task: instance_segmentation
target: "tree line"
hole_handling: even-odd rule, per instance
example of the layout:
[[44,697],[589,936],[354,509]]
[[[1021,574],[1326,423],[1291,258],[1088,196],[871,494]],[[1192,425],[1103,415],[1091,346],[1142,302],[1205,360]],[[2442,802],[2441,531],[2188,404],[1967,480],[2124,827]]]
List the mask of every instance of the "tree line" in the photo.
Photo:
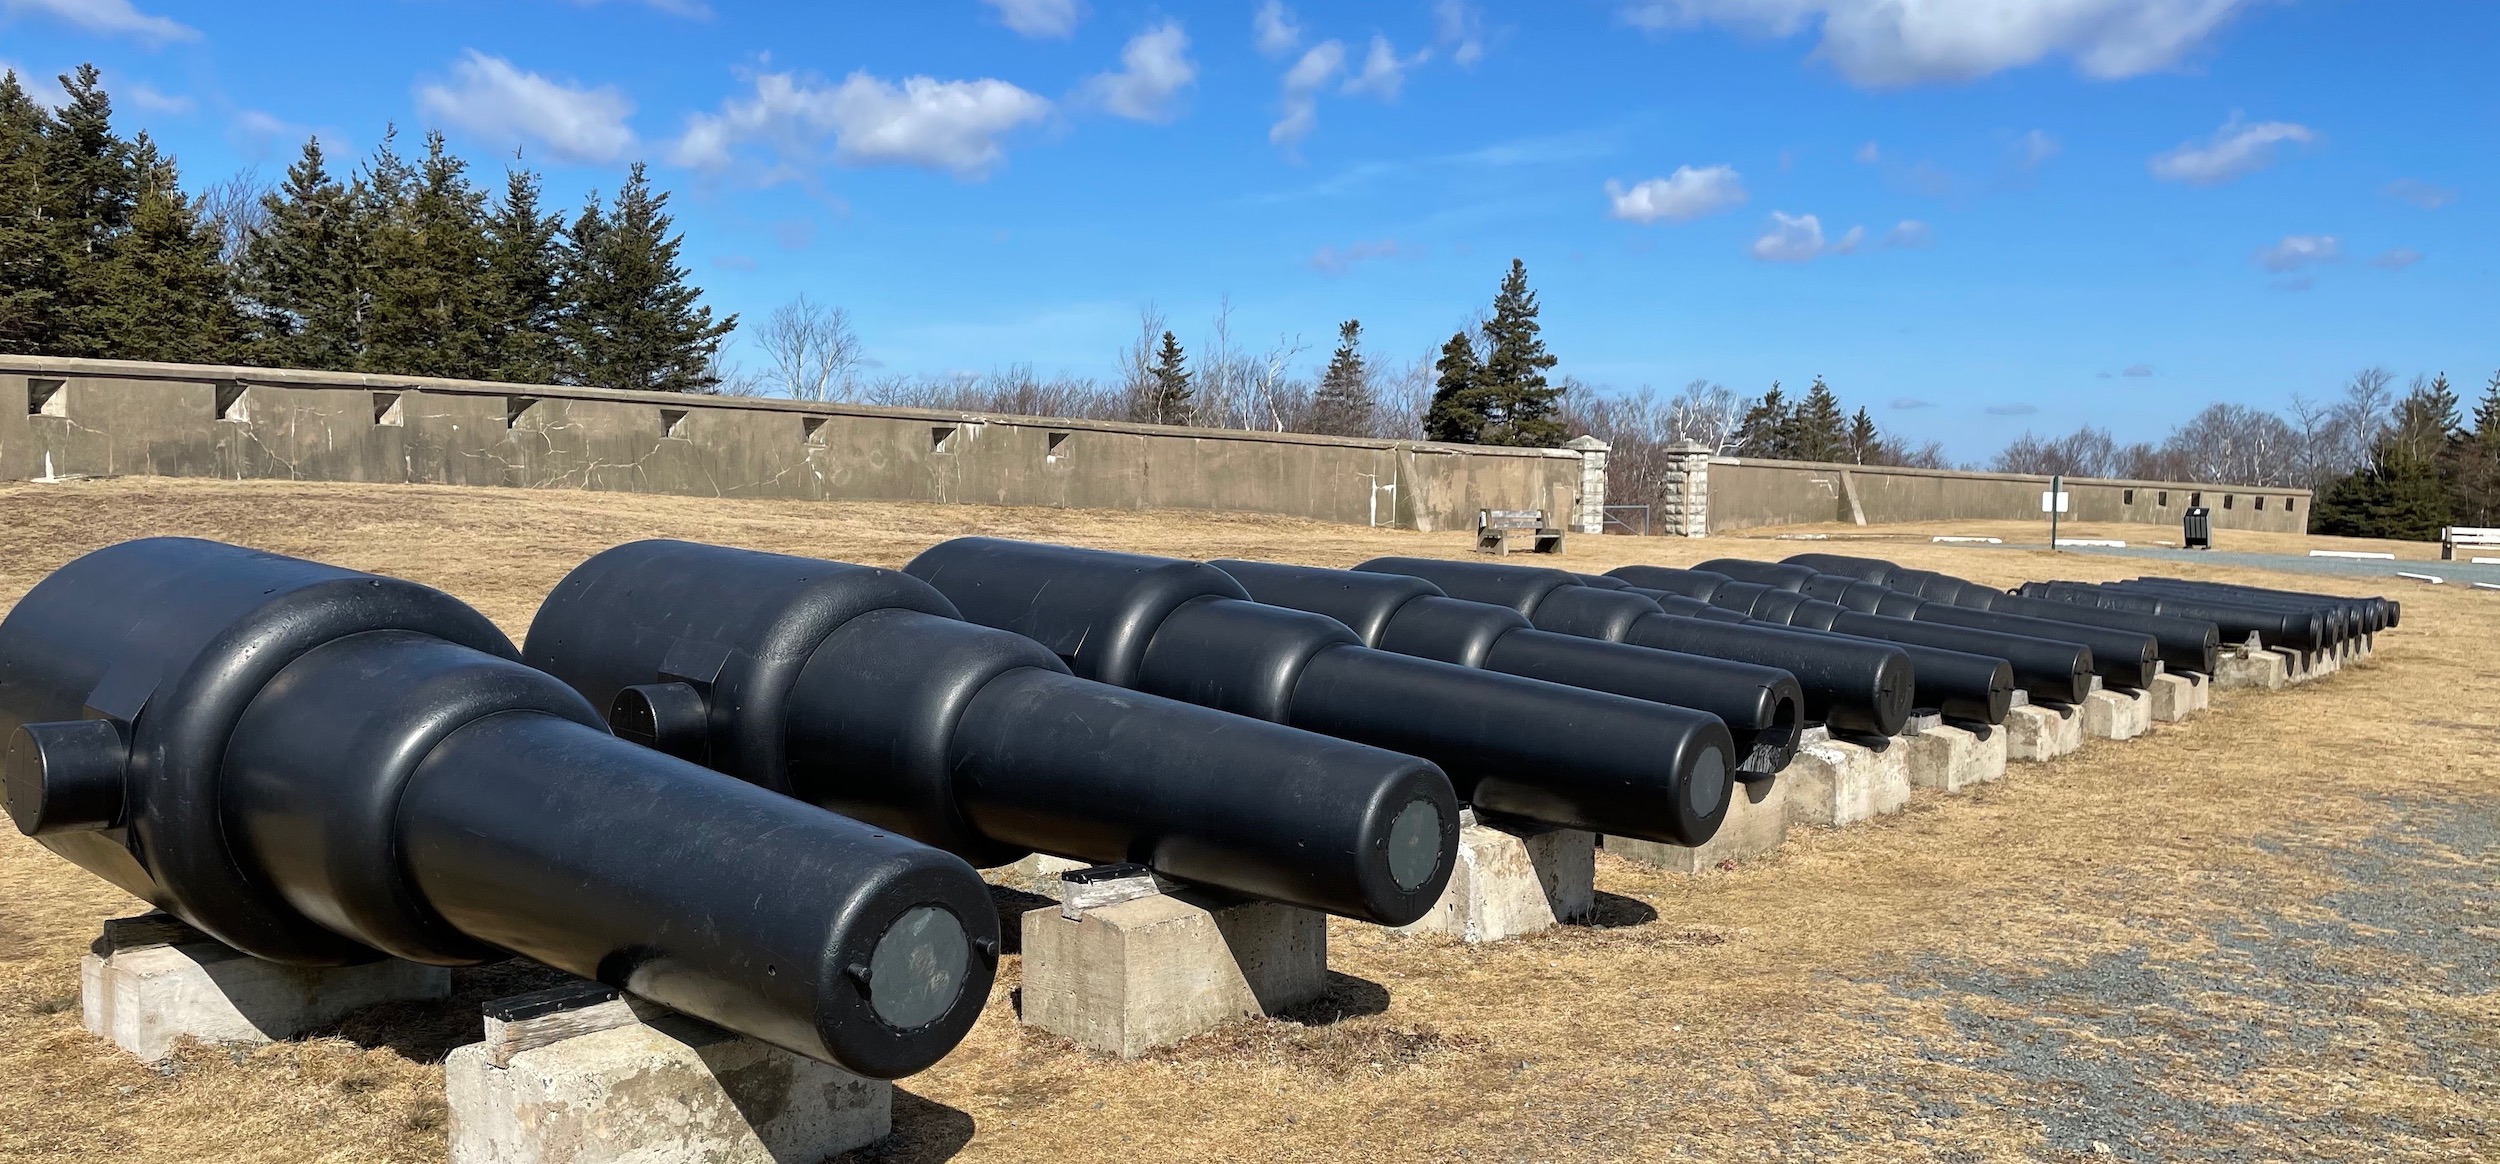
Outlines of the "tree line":
[[2444,525],[2500,525],[2500,373],[2495,373],[2470,416],[2444,374],[2416,375],[2400,394],[2390,372],[2373,366],[2351,376],[2338,399],[2317,402],[2296,394],[2283,414],[2236,404],[2212,404],[2159,441],[2120,444],[2103,428],[2086,426],[2059,438],[2025,434],[1999,453],[1988,467],[2000,471],[2312,489],[2311,533],[2430,541]]
[[570,217],[542,209],[540,176],[516,166],[491,199],[433,133],[416,160],[399,154],[392,132],[348,175],[337,174],[318,139],[308,140],[278,188],[256,191],[246,183],[186,194],[175,162],[144,132],[126,138],[114,128],[112,102],[91,64],[59,79],[66,98],[57,110],[33,99],[13,72],[0,75],[0,349],[39,355],[242,364],[671,391],[710,391],[720,382],[717,354],[736,317],[715,319],[678,259],[682,239],[639,163],[610,203],[594,191]]

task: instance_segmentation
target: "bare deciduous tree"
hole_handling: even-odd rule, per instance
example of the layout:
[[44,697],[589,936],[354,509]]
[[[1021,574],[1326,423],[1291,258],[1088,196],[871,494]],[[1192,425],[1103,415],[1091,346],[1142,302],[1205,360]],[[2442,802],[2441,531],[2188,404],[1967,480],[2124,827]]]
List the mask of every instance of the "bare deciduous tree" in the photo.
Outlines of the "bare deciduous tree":
[[267,212],[263,199],[273,191],[255,168],[247,168],[201,189],[197,197],[197,210],[203,222],[213,225],[220,235],[220,260],[231,269],[239,264],[251,239],[261,233],[267,221]]
[[844,398],[852,393],[854,380],[865,359],[864,349],[844,307],[816,303],[803,293],[774,310],[756,336],[772,366],[771,375],[779,388],[793,399],[824,401]]

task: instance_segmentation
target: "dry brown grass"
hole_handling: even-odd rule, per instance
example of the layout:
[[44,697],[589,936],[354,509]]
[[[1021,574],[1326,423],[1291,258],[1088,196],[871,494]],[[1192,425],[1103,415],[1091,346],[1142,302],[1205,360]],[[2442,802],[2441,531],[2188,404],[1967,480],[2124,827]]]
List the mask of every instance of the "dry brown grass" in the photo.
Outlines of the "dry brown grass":
[[[2213,714],[2126,745],[2100,744],[1964,797],[1919,796],[1908,812],[1848,831],[1800,830],[1777,855],[1731,872],[1681,879],[1601,856],[1604,919],[1484,950],[1334,923],[1336,995],[1299,1025],[1246,1023],[1134,1063],[1106,1061],[1014,1023],[1010,964],[979,1027],[949,1060],[902,1085],[895,1137],[865,1160],[1637,1158],[1897,1160],[2092,1157],[2095,1139],[2119,1159],[2486,1159],[2500,1156],[2500,1004],[2492,969],[2500,695],[2488,654],[2500,630],[2500,595],[2408,587],[2405,622],[2367,663],[2286,693],[2221,695]],[[559,492],[129,480],[0,488],[0,601],[80,552],[127,537],[174,532],[216,537],[418,579],[467,598],[518,635],[542,593],[587,554],[624,539],[665,534],[896,566],[932,541],[978,531],[1201,557],[1231,555],[1340,565],[1381,553],[1460,554],[1465,539],[1226,515],[720,501]],[[78,1029],[75,963],[98,920],[136,905],[13,833],[0,851],[0,1160],[423,1160],[443,1155],[439,1051],[513,971],[469,973],[455,1006],[366,1018],[336,1036],[247,1052],[196,1048],[162,1069],[137,1064]],[[1991,582],[2143,573],[2146,563],[1898,542],[1865,550]],[[1582,538],[1565,563],[1579,569],[1809,549],[1751,533],[1697,543]],[[2191,566],[2173,572],[2360,594],[2361,583]],[[2223,532],[2223,548],[2296,552],[2319,541]],[[2007,537],[2039,540],[2037,524],[2010,522]]]

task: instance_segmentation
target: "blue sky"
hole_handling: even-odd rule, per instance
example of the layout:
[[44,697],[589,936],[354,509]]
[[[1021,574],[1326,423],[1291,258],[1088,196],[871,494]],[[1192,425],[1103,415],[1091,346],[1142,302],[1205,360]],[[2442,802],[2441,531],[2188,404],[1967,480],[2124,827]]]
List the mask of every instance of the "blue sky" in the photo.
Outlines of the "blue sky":
[[2277,407],[2293,392],[2323,397],[2359,366],[2446,372],[2472,396],[2499,365],[2500,4],[2333,0],[1624,0],[1142,4],[1113,0],[949,0],[902,4],[639,0],[395,0],[366,3],[0,0],[0,62],[45,77],[87,60],[102,67],[125,122],[169,144],[195,184],[251,167],[274,181],[308,132],[348,155],[370,150],[384,125],[443,129],[489,182],[517,148],[563,204],[616,184],[638,158],[672,191],[690,265],[716,307],[757,319],[796,293],[846,306],[885,372],[979,371],[1026,361],[1042,372],[1105,376],[1150,301],[1192,342],[1227,298],[1235,340],[1257,348],[1297,335],[1316,366],[1342,318],[1362,318],[1376,358],[1421,356],[1484,305],[1511,256],[1526,259],[1561,372],[1617,390],[1707,377],[1746,393],[1819,375],[1890,428],[1980,459],[2017,433],[2095,423],[2143,440],[2217,399]]

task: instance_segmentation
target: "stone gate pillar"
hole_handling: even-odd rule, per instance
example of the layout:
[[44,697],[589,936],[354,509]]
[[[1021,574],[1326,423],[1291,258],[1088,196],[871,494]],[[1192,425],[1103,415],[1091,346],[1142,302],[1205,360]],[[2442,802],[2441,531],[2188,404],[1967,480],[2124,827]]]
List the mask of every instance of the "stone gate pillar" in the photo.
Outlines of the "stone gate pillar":
[[1657,532],[1667,536],[1702,537],[1708,534],[1708,463],[1713,450],[1700,442],[1685,441],[1669,446],[1666,451],[1668,467],[1664,475],[1661,510],[1653,519]]
[[1568,529],[1573,532],[1594,534],[1603,532],[1606,500],[1606,469],[1611,448],[1610,444],[1591,435],[1583,435],[1566,442],[1564,447],[1580,453],[1581,465],[1577,505],[1568,520]]

